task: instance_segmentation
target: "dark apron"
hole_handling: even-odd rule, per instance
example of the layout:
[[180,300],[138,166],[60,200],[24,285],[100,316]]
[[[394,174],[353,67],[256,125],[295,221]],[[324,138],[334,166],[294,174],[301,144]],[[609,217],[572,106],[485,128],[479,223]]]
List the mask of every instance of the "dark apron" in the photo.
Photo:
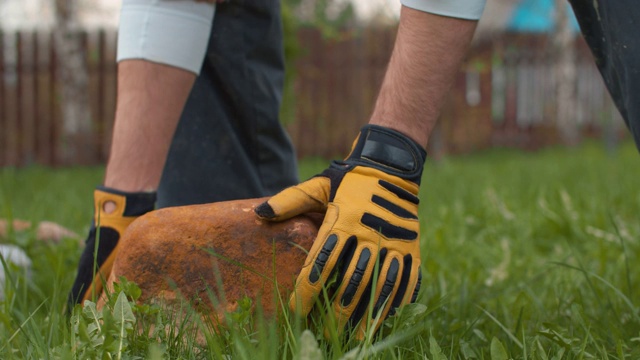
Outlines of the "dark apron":
[[202,70],[188,99],[173,140],[158,190],[158,207],[163,207],[267,196],[298,182],[295,155],[290,139],[279,122],[279,110],[281,101],[284,75],[283,39],[279,2],[274,0],[235,0],[217,6],[207,53]]

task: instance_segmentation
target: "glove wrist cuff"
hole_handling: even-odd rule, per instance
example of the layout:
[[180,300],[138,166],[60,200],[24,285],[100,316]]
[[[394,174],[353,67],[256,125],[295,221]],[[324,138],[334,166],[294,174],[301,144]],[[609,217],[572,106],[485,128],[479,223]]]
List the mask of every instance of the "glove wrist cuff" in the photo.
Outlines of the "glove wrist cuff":
[[381,126],[371,124],[363,126],[350,154],[344,162],[350,165],[361,165],[368,166],[413,182],[419,185],[427,154],[425,150],[414,141],[405,135],[397,131]]
[[123,216],[140,216],[150,211],[154,210],[156,199],[156,192],[127,192],[103,186],[97,186],[94,197],[96,203],[104,201],[115,200],[121,199],[124,203]]

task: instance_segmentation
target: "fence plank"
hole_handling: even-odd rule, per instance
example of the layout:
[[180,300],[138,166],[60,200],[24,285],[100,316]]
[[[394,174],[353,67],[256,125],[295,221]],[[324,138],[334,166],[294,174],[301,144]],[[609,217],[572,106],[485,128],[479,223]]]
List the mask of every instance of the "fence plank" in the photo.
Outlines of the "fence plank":
[[295,134],[292,139],[300,156],[308,156],[314,154],[317,131],[316,127],[318,123],[317,115],[319,111],[320,94],[317,80],[321,77],[318,66],[319,62],[319,57],[323,51],[323,44],[319,32],[308,29],[304,29],[299,33],[300,44],[304,44],[301,57],[297,60],[296,69],[296,88],[301,89],[296,95],[296,117],[295,122],[290,128]]
[[104,68],[104,53],[105,49],[104,44],[105,39],[103,30],[99,30],[92,35],[92,39],[95,41],[92,47],[95,54],[93,59],[96,68],[95,81],[96,88],[93,95],[95,99],[95,104],[92,109],[94,135],[94,140],[96,155],[100,160],[103,154],[102,151],[103,147],[102,126],[106,120],[104,117],[105,75]]
[[6,140],[5,141],[6,127],[6,112],[5,89],[5,40],[4,42],[5,34],[2,32],[0,32],[0,166],[5,166]]
[[88,86],[89,95],[88,99],[90,107],[90,133],[81,137],[89,136],[84,150],[88,152],[87,163],[95,163],[99,152],[98,136],[98,123],[103,120],[99,117],[100,105],[101,101],[100,97],[101,93],[100,74],[100,48],[98,42],[98,34],[96,31],[85,32],[85,36],[83,40],[83,45],[85,49],[88,78]]
[[64,147],[68,145],[61,141],[63,132],[62,129],[63,124],[62,119],[58,82],[59,77],[57,73],[57,67],[58,59],[55,48],[55,41],[54,34],[52,31],[49,37],[50,49],[50,57],[49,70],[52,78],[50,91],[51,95],[51,117],[52,115],[51,140],[53,145],[52,152],[52,165],[57,166],[63,164],[65,151]]
[[36,141],[36,160],[39,164],[52,165],[53,159],[51,155],[53,151],[52,149],[53,145],[51,141],[50,135],[52,131],[52,116],[51,112],[52,102],[51,85],[52,79],[49,71],[50,53],[50,45],[48,33],[44,32],[38,32],[36,36],[36,67],[37,71],[36,76],[36,94],[37,98],[36,107],[37,128]]
[[14,166],[18,165],[18,144],[17,140],[18,106],[18,91],[19,79],[17,65],[17,33],[8,33],[4,35],[5,44],[4,42],[5,56],[4,60],[5,68],[5,73],[3,77],[5,88],[5,127],[4,132],[5,154],[5,165]]
[[104,37],[103,48],[101,52],[101,72],[104,77],[104,90],[102,99],[103,101],[102,123],[100,125],[101,159],[107,160],[110,149],[111,137],[115,115],[116,105],[117,80],[116,49],[117,40],[115,32],[105,32]]
[[19,138],[21,155],[19,158],[20,164],[29,164],[35,161],[36,112],[35,108],[38,101],[35,84],[36,80],[35,71],[35,32],[31,31],[25,31],[20,34],[20,50],[21,77],[19,97],[20,97],[20,107]]

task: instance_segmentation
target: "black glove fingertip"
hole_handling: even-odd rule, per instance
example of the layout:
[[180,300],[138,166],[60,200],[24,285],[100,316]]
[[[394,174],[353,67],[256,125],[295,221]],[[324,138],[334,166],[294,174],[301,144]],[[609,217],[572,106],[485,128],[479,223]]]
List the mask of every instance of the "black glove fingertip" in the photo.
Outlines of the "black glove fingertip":
[[259,217],[267,219],[272,219],[276,217],[276,215],[273,209],[268,203],[269,202],[263,202],[263,203],[257,206],[254,210],[254,211]]

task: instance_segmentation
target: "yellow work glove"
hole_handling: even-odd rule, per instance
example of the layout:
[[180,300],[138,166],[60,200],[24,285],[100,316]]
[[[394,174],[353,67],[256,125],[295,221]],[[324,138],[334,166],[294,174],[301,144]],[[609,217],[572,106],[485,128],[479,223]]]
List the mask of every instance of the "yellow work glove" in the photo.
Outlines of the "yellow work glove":
[[[281,221],[306,212],[326,212],[324,221],[297,280],[289,305],[292,310],[303,316],[308,315],[328,280],[335,274],[338,279],[337,284],[326,291],[333,295],[331,305],[338,323],[338,334],[359,325],[356,336],[362,338],[367,327],[379,314],[381,320],[394,313],[397,307],[416,300],[420,284],[420,258],[418,208],[418,191],[426,152],[410,138],[391,129],[367,124],[362,129],[348,158],[343,161],[334,161],[327,170],[305,182],[284,190],[256,208],[255,213],[264,220]],[[372,313],[369,307],[371,294],[374,295]],[[377,265],[378,277],[372,278]],[[377,321],[374,330],[381,324]]]
[[[77,275],[68,298],[69,311],[77,304],[98,297],[102,293],[103,283],[109,277],[114,260],[118,251],[118,242],[127,227],[140,216],[154,209],[156,198],[156,192],[141,192],[131,193],[100,186],[94,192],[94,219],[85,243],[86,245],[79,261]],[[111,203],[115,206],[112,212],[106,213],[105,208],[106,203]]]

